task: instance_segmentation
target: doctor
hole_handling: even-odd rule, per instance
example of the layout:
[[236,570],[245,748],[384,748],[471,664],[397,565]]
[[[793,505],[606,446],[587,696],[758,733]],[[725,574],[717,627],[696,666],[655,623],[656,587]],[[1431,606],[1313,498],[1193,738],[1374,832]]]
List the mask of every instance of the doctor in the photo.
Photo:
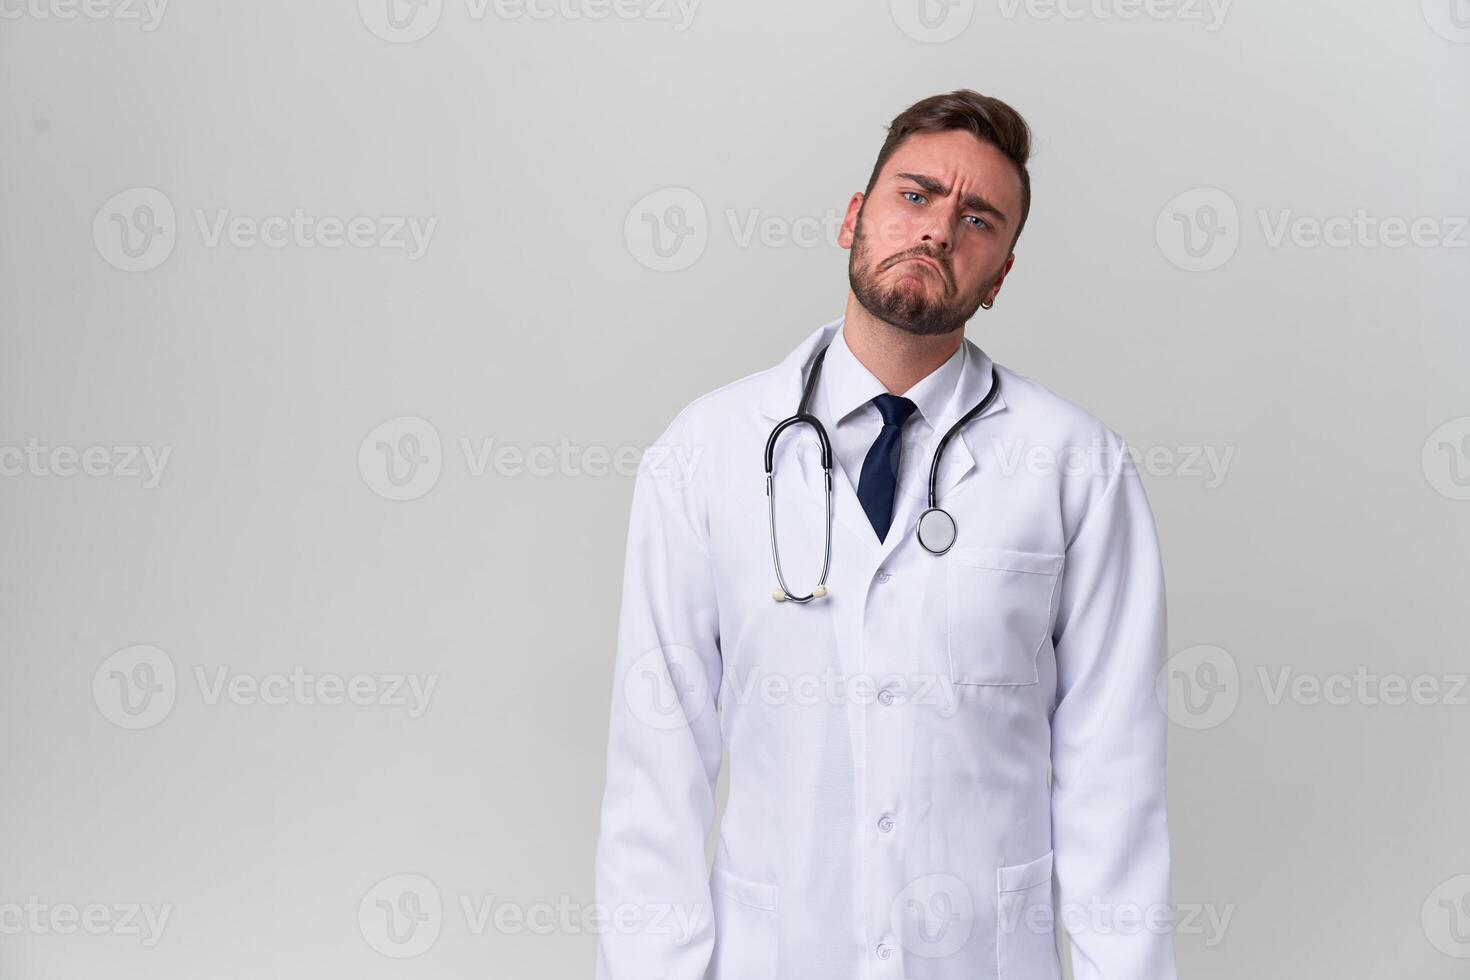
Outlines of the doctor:
[[[700,461],[690,477],[647,453],[635,487],[628,539],[596,874],[599,980],[1060,980],[1054,923],[1070,933],[1076,980],[1174,980],[1165,790],[1166,720],[1154,692],[1166,652],[1164,584],[1154,521],[1124,441],[1096,418],[1031,379],[997,365],[962,332],[972,315],[996,302],[1030,206],[1028,125],[1007,104],[964,89],[922,100],[893,119],[865,191],[852,195],[838,241],[851,252],[845,314],[814,331],[781,364],[708,393],[679,412],[657,445]],[[705,860],[723,751],[728,753],[728,799],[710,870]]]

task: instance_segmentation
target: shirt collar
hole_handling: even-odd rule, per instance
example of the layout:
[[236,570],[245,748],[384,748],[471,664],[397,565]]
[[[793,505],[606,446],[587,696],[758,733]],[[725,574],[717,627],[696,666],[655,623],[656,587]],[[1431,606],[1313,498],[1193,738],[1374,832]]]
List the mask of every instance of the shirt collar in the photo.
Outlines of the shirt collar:
[[[845,326],[837,330],[822,364],[822,379],[828,416],[835,425],[879,395],[888,390],[857,358],[845,341]],[[965,361],[965,344],[961,343],[947,360],[901,395],[917,404],[918,413],[933,429],[949,407]]]

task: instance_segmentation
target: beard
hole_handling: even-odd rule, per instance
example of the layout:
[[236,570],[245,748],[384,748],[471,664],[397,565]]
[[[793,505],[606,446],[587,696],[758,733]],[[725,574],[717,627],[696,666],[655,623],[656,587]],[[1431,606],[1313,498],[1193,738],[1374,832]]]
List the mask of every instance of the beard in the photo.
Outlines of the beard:
[[[952,267],[946,256],[923,249],[906,250],[880,263],[871,258],[871,242],[865,235],[861,211],[856,222],[849,264],[849,283],[856,299],[872,316],[901,330],[920,336],[943,335],[964,327],[977,311],[983,298],[999,277],[999,273],[983,283],[972,295],[956,294]],[[942,281],[937,295],[922,285],[885,282],[881,274],[903,261],[917,255],[926,255],[943,269],[943,273],[929,272]]]

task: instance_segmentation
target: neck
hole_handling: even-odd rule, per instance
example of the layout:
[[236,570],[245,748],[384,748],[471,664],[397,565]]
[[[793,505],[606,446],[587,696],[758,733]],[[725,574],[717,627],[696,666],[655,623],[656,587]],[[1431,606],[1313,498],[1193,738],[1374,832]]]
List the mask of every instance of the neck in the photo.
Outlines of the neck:
[[946,334],[925,336],[910,333],[874,317],[849,292],[842,331],[847,344],[855,356],[892,394],[901,395],[944,363],[963,342],[964,332],[962,327]]

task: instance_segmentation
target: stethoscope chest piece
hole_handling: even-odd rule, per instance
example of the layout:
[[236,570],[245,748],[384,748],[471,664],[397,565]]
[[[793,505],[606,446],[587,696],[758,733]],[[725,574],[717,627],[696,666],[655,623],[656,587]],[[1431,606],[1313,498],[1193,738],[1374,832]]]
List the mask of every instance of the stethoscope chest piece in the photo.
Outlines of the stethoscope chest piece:
[[938,507],[930,507],[921,514],[918,521],[916,534],[921,545],[932,554],[941,555],[948,551],[956,539],[957,532],[955,522],[948,512]]

